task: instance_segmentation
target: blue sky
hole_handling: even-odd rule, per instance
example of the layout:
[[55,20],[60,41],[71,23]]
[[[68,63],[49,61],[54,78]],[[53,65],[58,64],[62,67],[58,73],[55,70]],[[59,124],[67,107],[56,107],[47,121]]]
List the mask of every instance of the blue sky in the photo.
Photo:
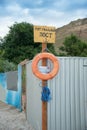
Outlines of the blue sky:
[[8,33],[9,29],[10,26],[14,24],[14,22],[25,22],[32,23],[34,25],[40,25],[55,26],[57,28],[65,25],[72,21],[83,18],[87,18],[87,0],[0,0],[0,36],[3,37]]

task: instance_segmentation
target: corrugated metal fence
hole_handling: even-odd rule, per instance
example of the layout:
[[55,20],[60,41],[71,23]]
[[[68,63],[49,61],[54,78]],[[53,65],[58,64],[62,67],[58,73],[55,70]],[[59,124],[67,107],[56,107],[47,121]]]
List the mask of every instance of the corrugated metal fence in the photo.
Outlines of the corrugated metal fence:
[[26,71],[27,75],[26,78],[27,76],[27,81],[26,86],[27,84],[27,91],[26,89],[27,95],[27,109],[26,107],[27,111],[27,119],[31,124],[34,128],[36,130],[41,130],[41,90],[40,83],[41,81],[32,74],[31,63],[30,61],[27,65],[27,67]]
[[[48,81],[48,85],[51,91],[52,100],[48,103],[48,130],[87,130],[87,58],[69,57],[59,57],[60,66],[60,70],[57,76],[53,79]],[[34,126],[35,130],[41,130],[41,88],[39,85],[41,81],[36,78],[32,73],[31,67],[31,63],[29,62],[27,65],[27,108],[27,118],[31,123]],[[33,102],[33,106],[32,104]]]

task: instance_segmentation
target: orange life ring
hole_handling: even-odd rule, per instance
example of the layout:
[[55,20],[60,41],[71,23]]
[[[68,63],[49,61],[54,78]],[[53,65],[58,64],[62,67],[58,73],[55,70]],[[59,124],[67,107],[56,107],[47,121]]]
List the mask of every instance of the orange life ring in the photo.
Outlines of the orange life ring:
[[[59,62],[57,58],[52,54],[47,52],[42,52],[44,53],[40,53],[35,56],[32,62],[32,70],[33,74],[39,78],[39,79],[46,80],[51,79],[58,73],[59,69]],[[52,71],[46,74],[41,73],[38,68],[38,62],[42,59],[46,58],[44,59],[50,59],[51,60],[53,64],[53,68]]]

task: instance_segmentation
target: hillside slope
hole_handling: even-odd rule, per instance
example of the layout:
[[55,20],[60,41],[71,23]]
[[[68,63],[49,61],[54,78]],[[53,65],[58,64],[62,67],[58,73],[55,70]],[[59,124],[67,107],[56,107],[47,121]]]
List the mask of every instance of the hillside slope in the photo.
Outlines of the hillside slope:
[[69,24],[64,26],[60,28],[57,28],[56,31],[56,44],[54,45],[55,47],[56,52],[60,51],[59,50],[59,48],[62,44],[65,38],[66,37],[72,35],[70,34],[75,34],[75,35],[79,37],[77,38],[81,38],[80,39],[87,42],[87,18],[83,18],[85,19],[79,19],[75,21],[70,22]]

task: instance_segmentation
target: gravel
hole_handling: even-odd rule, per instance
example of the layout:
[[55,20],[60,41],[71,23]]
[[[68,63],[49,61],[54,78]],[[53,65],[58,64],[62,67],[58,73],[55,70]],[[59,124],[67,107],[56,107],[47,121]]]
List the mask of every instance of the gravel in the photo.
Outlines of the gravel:
[[31,125],[27,122],[26,117],[24,112],[25,111],[21,112],[15,108],[6,104],[5,104],[1,102],[0,103],[0,130],[34,130]]

